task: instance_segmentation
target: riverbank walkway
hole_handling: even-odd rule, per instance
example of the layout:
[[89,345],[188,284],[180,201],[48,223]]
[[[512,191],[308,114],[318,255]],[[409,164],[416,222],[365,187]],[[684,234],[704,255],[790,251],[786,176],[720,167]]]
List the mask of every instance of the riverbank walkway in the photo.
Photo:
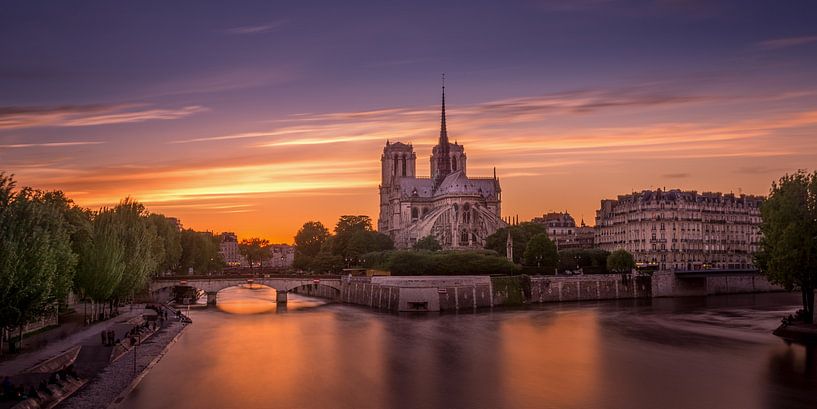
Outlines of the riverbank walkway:
[[126,307],[120,315],[107,320],[94,323],[64,338],[58,327],[48,332],[53,332],[53,339],[49,339],[44,347],[31,351],[22,353],[10,359],[0,362],[0,376],[13,376],[46,361],[79,345],[97,345],[101,343],[100,336],[101,332],[113,330],[129,320],[142,315],[145,311],[144,305],[135,305],[133,309]]

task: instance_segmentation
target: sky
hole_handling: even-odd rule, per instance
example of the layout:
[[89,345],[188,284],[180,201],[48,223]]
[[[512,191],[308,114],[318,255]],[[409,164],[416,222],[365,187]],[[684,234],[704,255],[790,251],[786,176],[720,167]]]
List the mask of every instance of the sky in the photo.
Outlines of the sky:
[[63,190],[80,205],[92,208],[114,205],[127,195],[146,204],[150,211],[180,218],[185,227],[289,242],[303,222],[316,219],[331,227],[342,214],[366,214],[377,220],[380,159],[386,140],[413,143],[419,175],[429,174],[429,154],[439,135],[440,75],[445,72],[448,136],[466,147],[469,176],[490,176],[495,166],[503,191],[503,215],[526,220],[550,211],[567,211],[591,225],[601,199],[657,187],[767,195],[771,182],[788,172],[817,167],[817,4],[812,1],[625,0],[519,1],[296,1],[84,1],[80,2],[1,0],[0,5],[0,171],[14,174],[19,185]]

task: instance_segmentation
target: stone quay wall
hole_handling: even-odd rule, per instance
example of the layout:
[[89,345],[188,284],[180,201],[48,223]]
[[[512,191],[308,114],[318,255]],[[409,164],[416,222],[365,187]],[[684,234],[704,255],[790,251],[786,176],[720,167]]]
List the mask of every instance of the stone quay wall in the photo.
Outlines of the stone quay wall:
[[488,307],[492,306],[491,278],[487,276],[409,277],[377,276],[373,277],[353,277],[344,279],[341,288],[340,301],[348,303],[367,306],[388,311],[453,311]]
[[562,276],[540,276],[531,278],[531,294],[529,298],[530,302],[553,302],[642,298],[648,298],[652,296],[651,276],[635,276],[616,274],[605,274],[603,275]]
[[651,275],[608,274],[602,275],[559,276],[446,276],[398,277],[394,276],[372,277],[348,277],[343,279],[340,294],[340,302],[366,306],[380,310],[396,312],[423,311],[464,311],[501,306],[510,306],[534,303],[605,300],[684,296],[698,296],[740,293],[782,291],[779,287],[771,285],[763,276],[752,274],[717,275],[693,278],[689,277],[680,278],[673,272],[658,272]]
[[700,277],[679,277],[671,272],[657,272],[652,275],[653,297],[697,296],[726,294],[749,293],[783,291],[781,287],[771,284],[764,276],[756,274],[729,274]]

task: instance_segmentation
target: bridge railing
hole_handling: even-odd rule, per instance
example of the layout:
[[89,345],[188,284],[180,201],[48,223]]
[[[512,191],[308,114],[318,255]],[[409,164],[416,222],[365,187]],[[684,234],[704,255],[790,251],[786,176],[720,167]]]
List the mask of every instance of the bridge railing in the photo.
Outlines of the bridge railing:
[[262,275],[236,274],[231,274],[229,275],[184,275],[166,276],[154,277],[151,281],[160,282],[190,280],[227,280],[256,279],[260,280],[267,279],[309,280],[322,279],[340,279],[342,275]]

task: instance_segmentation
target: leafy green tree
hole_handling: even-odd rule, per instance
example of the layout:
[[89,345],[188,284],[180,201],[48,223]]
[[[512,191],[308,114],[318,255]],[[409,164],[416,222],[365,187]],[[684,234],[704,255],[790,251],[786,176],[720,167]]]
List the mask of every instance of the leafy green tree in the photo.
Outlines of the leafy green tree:
[[441,251],[442,247],[438,240],[432,235],[429,235],[419,240],[414,244],[413,249],[418,250]]
[[340,217],[334,229],[335,233],[333,247],[333,254],[346,258],[352,257],[356,257],[367,252],[370,246],[370,239],[367,234],[372,232],[372,225],[371,220],[368,216],[358,215],[360,216],[345,215]]
[[636,264],[633,255],[624,249],[619,249],[612,252],[607,258],[607,270],[616,273],[627,273],[633,270],[636,266]]
[[485,249],[493,250],[500,255],[506,255],[506,244],[509,230],[513,241],[513,249],[514,263],[522,263],[524,256],[524,252],[530,239],[534,236],[541,233],[546,233],[546,229],[544,225],[529,222],[525,222],[517,225],[502,228],[486,238]]
[[263,269],[263,262],[270,257],[269,246],[269,240],[258,238],[243,239],[239,244],[239,251],[244,257],[252,268],[253,264],[257,262]]
[[45,193],[25,187],[15,192],[16,184],[11,176],[0,173],[0,300],[0,324],[5,328],[19,327],[22,342],[22,326],[33,319],[53,310],[67,292],[73,277],[77,260],[70,243],[71,226],[64,215],[70,203],[59,193]]
[[158,261],[155,273],[160,274],[173,270],[177,267],[182,254],[181,235],[176,223],[162,214],[150,214],[147,219],[153,226],[158,238],[154,244],[153,255]]
[[151,273],[155,271],[160,262],[154,255],[155,244],[159,239],[154,227],[148,220],[144,205],[129,198],[126,198],[113,208],[113,217],[115,222],[119,227],[120,239],[124,247],[124,269],[122,278],[114,292],[114,299],[119,300],[131,297],[145,288],[148,282]]
[[607,259],[610,253],[601,249],[565,249],[559,251],[559,271],[582,269],[585,274],[602,274],[607,272]]
[[517,273],[517,268],[505,258],[492,253],[481,251],[443,251],[433,252],[425,250],[412,250],[410,251],[394,251],[390,252],[385,262],[375,267],[389,270],[393,275],[466,275],[513,274]]
[[293,264],[295,268],[304,269],[308,269],[314,258],[320,251],[323,244],[330,235],[328,230],[322,223],[315,221],[308,221],[302,226],[297,233],[294,239],[295,255]]
[[97,303],[101,303],[111,300],[122,278],[125,267],[125,248],[122,242],[121,226],[116,222],[113,211],[109,209],[103,209],[95,214],[92,222],[90,236],[80,244],[79,252],[80,260],[75,280],[75,288],[82,299],[90,300]]
[[559,258],[555,244],[548,237],[546,233],[540,233],[533,236],[527,243],[523,256],[524,256],[525,264],[546,270],[551,271],[558,265]]
[[223,267],[223,261],[219,253],[220,248],[218,238],[210,232],[201,232],[190,229],[186,229],[181,232],[182,254],[179,265],[182,272],[187,272],[191,267],[195,273],[203,273],[217,270]]
[[809,173],[801,170],[793,174],[784,176],[772,184],[770,195],[761,207],[762,221],[760,229],[762,233],[761,248],[756,260],[761,270],[768,278],[770,282],[780,285],[790,291],[799,289],[801,293],[804,313],[803,318],[806,323],[814,323],[814,292],[817,285],[817,172]]

